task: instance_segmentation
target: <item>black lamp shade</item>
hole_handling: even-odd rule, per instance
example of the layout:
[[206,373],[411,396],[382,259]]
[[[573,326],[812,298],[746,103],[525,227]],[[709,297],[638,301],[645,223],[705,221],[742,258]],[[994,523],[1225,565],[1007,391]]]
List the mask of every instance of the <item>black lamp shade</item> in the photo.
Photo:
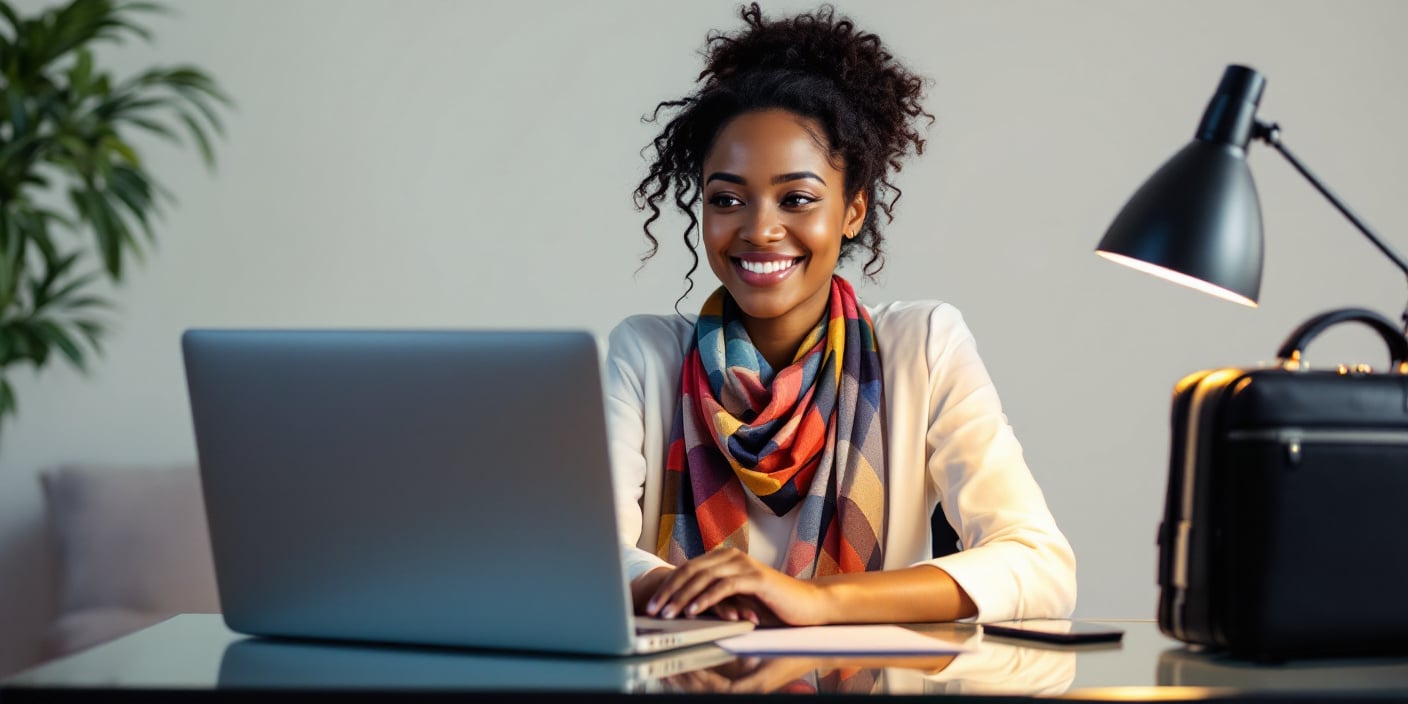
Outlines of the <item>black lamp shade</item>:
[[1232,145],[1194,140],[1171,158],[1140,187],[1117,216],[1096,249],[1102,256],[1246,305],[1255,305],[1258,298],[1262,271],[1263,237],[1259,200],[1243,149]]
[[1244,305],[1255,306],[1259,293],[1262,266],[1263,236],[1259,199],[1245,157],[1265,79],[1250,68],[1230,65],[1206,110],[1194,140],[1172,157],[1137,190],[1114,220],[1095,251],[1101,256]]

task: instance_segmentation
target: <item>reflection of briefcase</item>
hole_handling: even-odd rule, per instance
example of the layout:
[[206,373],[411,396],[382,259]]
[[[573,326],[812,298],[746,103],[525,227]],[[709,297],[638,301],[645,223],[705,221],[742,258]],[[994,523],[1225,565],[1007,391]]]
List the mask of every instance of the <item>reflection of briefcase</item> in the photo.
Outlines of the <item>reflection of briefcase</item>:
[[[1263,659],[1408,652],[1408,372],[1408,341],[1386,318],[1365,309],[1342,309],[1315,316],[1291,334],[1279,352],[1281,367],[1257,369],[1226,368],[1192,374],[1177,383],[1173,397],[1169,480],[1164,519],[1159,532],[1159,622],[1162,632],[1181,641],[1227,649],[1235,656]],[[1309,370],[1300,357],[1306,344],[1329,326],[1348,321],[1364,322],[1380,333],[1389,347],[1393,369],[1377,374],[1364,367]]]
[[1288,663],[1270,667],[1208,654],[1191,652],[1186,648],[1172,648],[1159,653],[1155,683],[1160,686],[1201,687],[1254,691],[1274,700],[1270,692],[1283,692],[1294,698],[1320,693],[1332,701],[1343,699],[1352,701],[1353,695],[1408,697],[1408,661],[1398,658],[1383,658],[1348,660],[1319,660]]

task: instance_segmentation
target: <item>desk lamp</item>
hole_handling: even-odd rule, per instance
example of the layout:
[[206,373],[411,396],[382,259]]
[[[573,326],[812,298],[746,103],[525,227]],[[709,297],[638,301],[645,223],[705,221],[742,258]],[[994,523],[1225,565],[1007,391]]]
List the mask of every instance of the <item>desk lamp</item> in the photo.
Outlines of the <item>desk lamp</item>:
[[[1279,125],[1258,120],[1256,112],[1266,79],[1252,68],[1229,64],[1204,113],[1193,140],[1147,179],[1119,212],[1095,251],[1102,257],[1236,303],[1256,307],[1260,287],[1263,253],[1262,223],[1257,193],[1246,160],[1247,146],[1254,138],[1271,145],[1407,276],[1408,262],[1387,244],[1281,143]],[[1408,309],[1402,318],[1408,333]]]

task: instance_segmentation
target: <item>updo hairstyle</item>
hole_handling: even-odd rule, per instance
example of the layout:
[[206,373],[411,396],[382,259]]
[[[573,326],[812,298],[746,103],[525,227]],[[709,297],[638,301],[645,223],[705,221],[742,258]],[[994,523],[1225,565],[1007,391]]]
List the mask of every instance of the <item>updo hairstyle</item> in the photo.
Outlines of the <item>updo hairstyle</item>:
[[696,80],[697,90],[680,99],[661,102],[645,120],[656,123],[663,113],[674,113],[646,151],[654,150],[648,173],[633,193],[637,210],[651,210],[642,228],[652,247],[641,261],[654,257],[660,246],[650,227],[662,214],[660,202],[671,193],[675,207],[689,219],[682,237],[694,260],[686,276],[691,291],[700,259],[696,250],[699,220],[695,212],[701,201],[703,163],[721,129],[739,114],[777,108],[814,121],[823,132],[814,136],[843,175],[847,203],[863,190],[870,206],[858,235],[843,241],[839,257],[844,261],[862,247],[869,253],[863,271],[871,279],[883,268],[881,212],[889,223],[901,192],[891,180],[908,154],[922,154],[925,144],[919,129],[935,121],[921,106],[926,81],[899,64],[874,34],[858,30],[852,21],[827,5],[811,13],[775,20],[766,18],[756,2],[739,10],[746,27],[736,33],[710,32],[703,52],[707,64]]

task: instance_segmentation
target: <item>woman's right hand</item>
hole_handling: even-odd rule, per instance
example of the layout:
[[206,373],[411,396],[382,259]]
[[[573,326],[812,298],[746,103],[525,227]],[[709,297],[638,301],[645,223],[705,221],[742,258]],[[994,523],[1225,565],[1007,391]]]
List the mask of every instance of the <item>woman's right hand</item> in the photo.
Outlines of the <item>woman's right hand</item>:
[[[748,595],[737,595],[723,600],[707,612],[722,620],[737,621],[750,621],[757,625],[781,625],[781,621],[758,600]],[[631,593],[634,612],[639,615],[647,615],[646,606],[662,584],[674,571],[675,567],[663,566],[654,569],[635,579],[631,584]]]

